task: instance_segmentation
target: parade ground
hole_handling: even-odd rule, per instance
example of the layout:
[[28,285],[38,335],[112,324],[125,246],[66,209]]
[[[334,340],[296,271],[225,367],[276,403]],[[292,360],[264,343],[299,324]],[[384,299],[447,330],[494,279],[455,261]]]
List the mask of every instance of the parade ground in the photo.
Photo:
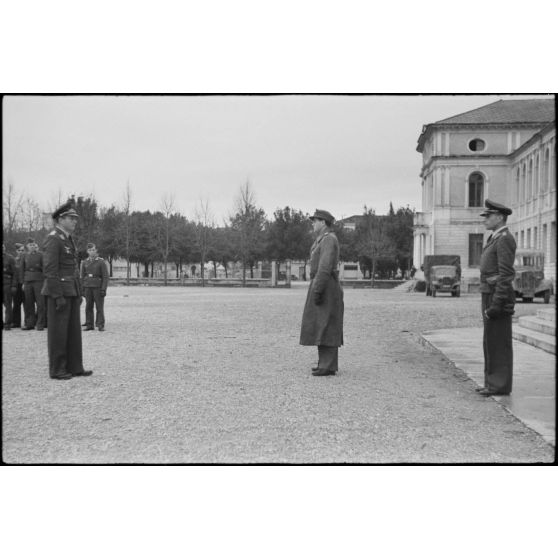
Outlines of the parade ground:
[[[2,382],[3,404],[3,460],[8,463],[544,463],[554,461],[554,445],[511,413],[500,401],[476,394],[474,380],[422,337],[428,331],[482,328],[479,294],[466,294],[457,298],[375,289],[345,289],[345,345],[340,350],[338,376],[312,377],[310,368],[316,364],[317,348],[299,346],[300,324],[307,286],[298,282],[290,289],[249,288],[109,287],[105,305],[106,331],[83,332],[84,366],[95,374],[59,382],[48,378],[46,331],[3,331]],[[516,305],[516,315],[535,314],[542,302]]]

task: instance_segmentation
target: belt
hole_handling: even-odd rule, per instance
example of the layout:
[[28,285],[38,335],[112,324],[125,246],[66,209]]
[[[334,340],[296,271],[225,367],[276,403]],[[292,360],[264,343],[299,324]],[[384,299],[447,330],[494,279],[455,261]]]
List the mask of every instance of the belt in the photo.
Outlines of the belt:
[[76,277],[74,276],[63,276],[59,278],[61,279],[59,280],[64,281],[72,281],[76,280]]

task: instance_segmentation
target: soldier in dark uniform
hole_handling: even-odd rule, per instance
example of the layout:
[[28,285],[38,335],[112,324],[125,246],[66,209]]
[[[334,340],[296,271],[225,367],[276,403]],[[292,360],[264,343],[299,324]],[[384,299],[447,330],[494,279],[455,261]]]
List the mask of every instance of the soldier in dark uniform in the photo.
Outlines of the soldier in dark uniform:
[[44,272],[45,278],[42,293],[47,296],[49,376],[54,379],[70,379],[75,376],[91,376],[92,370],[84,370],[82,358],[82,344],[80,320],[80,310],[81,298],[77,250],[71,234],[75,229],[79,217],[73,206],[72,202],[68,202],[51,214],[56,226],[46,237],[43,250]]
[[44,329],[45,325],[45,309],[44,298],[41,292],[44,280],[43,269],[43,254],[38,251],[38,246],[34,239],[30,238],[26,242],[27,252],[24,257],[22,268],[24,283],[25,309],[25,325],[22,329],[27,330],[31,330],[35,328],[40,331]]
[[16,292],[13,298],[13,306],[12,313],[13,327],[21,328],[22,324],[22,306],[24,303],[23,280],[23,273],[22,268],[25,251],[25,245],[20,243],[15,243],[16,251],[15,261],[17,274],[16,272],[17,280]]
[[324,210],[316,210],[312,218],[314,231],[316,239],[311,249],[310,262],[310,284],[303,314],[300,338],[300,345],[318,346],[318,365],[312,369],[314,376],[335,375],[338,369],[338,347],[343,345],[343,315],[344,311],[343,292],[339,282],[338,268],[339,254],[339,247],[337,236],[330,230],[335,218],[330,213]]
[[[104,331],[105,324],[104,307],[104,301],[108,284],[108,271],[104,259],[98,256],[96,245],[92,243],[87,243],[87,250],[89,257],[81,262],[81,280],[86,302],[85,315],[85,331],[94,330],[94,323],[99,331]],[[94,321],[94,305],[96,308],[96,320]]]
[[14,257],[7,253],[5,245],[3,242],[3,303],[5,310],[3,328],[5,330],[11,330],[13,317],[12,312],[13,295],[15,294],[17,286],[17,274],[15,261]]
[[486,210],[480,215],[485,217],[485,227],[492,232],[482,252],[480,264],[480,288],[482,299],[482,311],[484,327],[483,345],[485,366],[484,371],[484,387],[478,389],[479,393],[485,396],[510,394],[512,390],[513,358],[512,333],[512,316],[514,312],[515,295],[512,283],[515,273],[513,265],[515,257],[516,247],[515,239],[506,226],[507,218],[513,211],[498,203],[487,200],[485,202]]

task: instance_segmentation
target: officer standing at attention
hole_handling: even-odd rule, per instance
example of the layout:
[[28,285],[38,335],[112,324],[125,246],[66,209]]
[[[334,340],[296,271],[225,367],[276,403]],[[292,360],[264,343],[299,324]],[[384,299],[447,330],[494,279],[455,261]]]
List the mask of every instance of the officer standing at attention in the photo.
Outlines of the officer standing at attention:
[[[81,263],[81,280],[86,302],[85,315],[85,331],[94,330],[94,323],[98,328],[99,331],[104,331],[105,324],[104,307],[104,301],[109,279],[107,267],[104,259],[98,256],[96,245],[88,242],[87,247],[88,258]],[[96,320],[94,321],[94,305],[96,308]]]
[[3,242],[3,304],[5,308],[3,330],[10,330],[12,326],[12,321],[13,317],[12,312],[12,302],[17,286],[16,266],[14,257],[7,253],[5,245]]
[[54,230],[49,233],[45,239],[43,254],[45,280],[42,292],[47,298],[49,374],[51,378],[65,380],[77,376],[90,376],[92,371],[83,369],[80,317],[80,309],[81,299],[77,248],[71,235],[74,231],[79,217],[70,201],[53,212],[52,217],[56,224]]
[[22,305],[24,304],[23,277],[22,266],[25,253],[25,245],[20,243],[15,243],[16,253],[15,260],[17,281],[16,292],[13,298],[13,308],[12,312],[13,316],[13,322],[12,327],[21,328],[22,324]]
[[480,264],[480,288],[482,299],[482,311],[484,327],[483,345],[485,366],[484,371],[485,384],[483,388],[478,388],[479,393],[486,396],[511,394],[512,388],[513,360],[512,331],[512,317],[514,313],[515,295],[512,282],[515,274],[513,267],[516,249],[516,243],[506,224],[508,216],[512,214],[512,210],[500,204],[486,199],[485,204],[486,209],[481,214],[485,219],[485,229],[492,231],[482,252]]
[[339,246],[337,236],[330,230],[335,218],[330,213],[324,210],[317,210],[311,218],[316,239],[311,249],[310,262],[310,284],[303,314],[300,338],[300,344],[308,346],[318,345],[318,365],[312,369],[312,375],[317,376],[335,375],[338,370],[338,347],[343,345],[343,315],[344,311],[343,292],[339,282],[338,270],[339,252]]
[[44,298],[41,292],[44,280],[43,269],[43,254],[38,251],[38,246],[33,238],[29,238],[26,244],[28,252],[24,256],[22,267],[24,286],[25,308],[25,325],[22,329],[27,330],[31,330],[35,328],[39,331],[44,330],[45,322],[45,311]]

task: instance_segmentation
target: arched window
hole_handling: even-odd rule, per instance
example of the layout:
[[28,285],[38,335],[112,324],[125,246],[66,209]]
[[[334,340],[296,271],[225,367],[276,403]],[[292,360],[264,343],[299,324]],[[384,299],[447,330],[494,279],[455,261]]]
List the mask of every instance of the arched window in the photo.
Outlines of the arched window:
[[482,174],[475,172],[470,175],[469,180],[469,207],[482,207],[484,198],[484,178]]
[[548,147],[545,151],[543,160],[542,183],[542,191],[547,193],[549,182],[549,151]]
[[534,171],[533,182],[533,196],[536,198],[539,194],[539,155],[537,154],[535,161]]
[[519,204],[520,200],[520,170],[518,166],[516,173],[515,183],[514,200],[515,203]]

